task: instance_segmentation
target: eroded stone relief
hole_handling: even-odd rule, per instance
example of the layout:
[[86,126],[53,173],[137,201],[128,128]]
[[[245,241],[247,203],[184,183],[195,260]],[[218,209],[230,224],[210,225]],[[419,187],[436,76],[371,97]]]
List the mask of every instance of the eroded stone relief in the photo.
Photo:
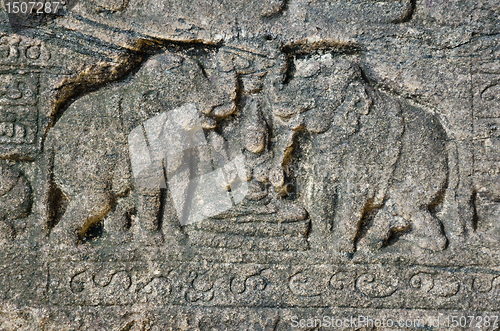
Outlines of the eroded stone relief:
[[430,1],[237,1],[233,2],[123,1],[84,0],[69,3],[60,14],[35,21],[36,25],[20,26],[2,9],[0,42],[0,243],[5,264],[0,267],[0,330],[30,325],[44,329],[118,330],[195,329],[289,329],[291,315],[304,315],[330,307],[346,315],[368,313],[378,317],[398,310],[498,312],[500,283],[498,133],[498,19],[488,14],[497,7],[491,2],[440,4]]
[[[308,232],[307,224],[286,231],[285,223],[305,220],[310,213],[316,217],[318,235],[328,237],[338,251],[352,253],[364,220],[371,214],[370,229],[365,238],[373,245],[383,245],[393,232],[410,229],[414,241],[423,248],[439,251],[445,249],[447,242],[439,219],[430,212],[441,203],[448,179],[447,137],[437,117],[416,106],[373,88],[364,79],[359,64],[340,55],[327,54],[293,62],[277,59],[255,73],[245,74],[233,68],[236,62],[244,69],[252,65],[234,53],[224,50],[217,53],[217,76],[222,70],[222,77],[213,82],[196,61],[169,54],[153,55],[129,82],[85,96],[72,104],[49,133],[47,143],[53,154],[53,190],[60,191],[62,199],[67,200],[64,212],[52,231],[51,238],[65,244],[77,242],[93,224],[106,219],[133,217],[141,229],[151,234],[159,231],[167,193],[171,198],[169,210],[177,210],[178,220],[171,222],[169,230],[208,219],[208,227],[222,234],[235,231],[239,222],[248,223],[244,232],[248,235],[254,218],[261,217],[267,222],[277,221],[277,231]],[[310,196],[302,196],[309,208],[283,198],[284,181],[293,179],[285,169],[295,162],[309,169],[310,184],[325,189],[313,189]],[[229,192],[235,179],[245,184],[245,190],[227,197],[221,196],[210,202],[210,187],[225,186]],[[307,135],[310,148],[308,159],[294,160],[293,147],[301,135]],[[287,72],[290,65],[295,67],[294,77],[281,77],[277,74]],[[206,193],[199,190],[188,193],[190,185],[199,185]],[[228,160],[241,158],[241,164],[230,164]],[[186,208],[200,217],[188,218]],[[319,210],[326,206],[332,211],[326,215]],[[188,134],[176,133],[180,124]],[[199,177],[222,168],[211,177]],[[230,226],[222,224],[230,219],[237,224]],[[206,100],[215,90],[222,93]],[[195,178],[202,181],[198,184],[187,181]],[[185,202],[185,194],[195,194]],[[129,209],[119,208],[128,203]],[[241,109],[234,103],[238,99]]]

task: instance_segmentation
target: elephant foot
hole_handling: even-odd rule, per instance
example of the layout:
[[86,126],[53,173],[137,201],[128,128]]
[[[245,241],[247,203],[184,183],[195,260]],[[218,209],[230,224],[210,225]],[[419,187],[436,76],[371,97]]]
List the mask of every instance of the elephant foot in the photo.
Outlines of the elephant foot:
[[379,211],[373,221],[373,224],[367,232],[366,236],[360,240],[358,245],[374,250],[378,250],[384,247],[393,233],[404,231],[410,227],[409,222],[403,218],[394,214],[390,208],[386,207]]
[[447,238],[443,235],[426,236],[414,235],[409,235],[408,239],[416,244],[420,247],[434,252],[440,252],[446,249],[448,242]]
[[442,251],[447,247],[448,241],[446,237],[442,232],[441,228],[442,228],[440,221],[427,210],[421,209],[412,214],[411,219],[413,230],[410,234],[410,238],[413,237],[413,241],[420,247],[426,249],[437,252]]

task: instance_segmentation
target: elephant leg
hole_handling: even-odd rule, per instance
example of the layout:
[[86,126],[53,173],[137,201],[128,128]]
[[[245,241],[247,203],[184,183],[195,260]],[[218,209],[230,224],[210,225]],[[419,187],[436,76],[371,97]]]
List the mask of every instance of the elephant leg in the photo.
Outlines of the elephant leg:
[[114,243],[119,244],[127,241],[130,235],[129,231],[131,224],[131,219],[136,209],[135,200],[131,195],[116,202],[115,205],[116,206],[114,210],[108,214],[104,221],[104,232],[107,239]]
[[339,252],[344,253],[353,253],[355,250],[355,241],[361,225],[361,222],[365,212],[367,204],[369,200],[366,195],[360,193],[353,193],[351,194],[347,193],[345,197],[339,196],[339,206],[340,208],[333,226],[334,249]]
[[394,208],[386,203],[384,207],[378,211],[373,220],[371,225],[364,238],[358,243],[361,245],[367,246],[374,249],[380,249],[389,239],[392,233],[399,231],[402,231],[409,228],[409,224],[408,221],[401,217],[396,215]]
[[163,191],[164,193],[164,206],[162,224],[162,228],[163,236],[165,241],[165,245],[172,246],[177,246],[187,238],[184,232],[182,232],[180,224],[174,204],[170,189],[167,189]]
[[83,192],[71,200],[62,218],[52,231],[51,236],[52,242],[59,244],[77,245],[79,239],[91,226],[105,217],[112,208],[113,202],[112,195],[105,192]]
[[138,188],[137,197],[137,215],[139,223],[138,229],[139,231],[139,237],[140,241],[146,244],[151,244],[158,245],[163,242],[160,230],[161,210],[161,197],[162,199],[161,189],[144,188]]
[[[445,249],[448,241],[443,232],[441,221],[431,214],[423,202],[429,203],[425,199],[409,190],[392,190],[390,194],[391,198],[395,201],[395,206],[397,209],[397,214],[407,220],[408,220],[411,225],[412,230],[407,236],[408,239],[414,242],[420,247],[434,251],[441,251]],[[422,191],[418,187],[414,190],[417,192]]]

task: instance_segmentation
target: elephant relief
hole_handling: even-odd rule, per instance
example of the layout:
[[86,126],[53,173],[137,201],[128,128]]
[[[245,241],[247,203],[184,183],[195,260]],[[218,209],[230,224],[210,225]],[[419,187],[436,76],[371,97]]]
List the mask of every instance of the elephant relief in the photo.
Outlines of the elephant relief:
[[48,168],[52,170],[50,201],[54,201],[51,207],[51,240],[56,243],[76,244],[94,224],[104,220],[104,233],[117,233],[120,238],[130,227],[130,222],[137,220],[138,236],[147,242],[160,243],[168,236],[178,238],[179,233],[178,224],[171,219],[175,213],[169,212],[168,191],[162,188],[140,187],[132,179],[127,137],[134,128],[151,118],[189,102],[197,105],[204,130],[215,128],[216,120],[234,113],[237,81],[234,73],[220,73],[208,77],[199,62],[167,51],[148,58],[138,72],[125,80],[84,96],[73,102],[60,117],[47,136]]
[[283,72],[293,72],[293,77],[276,81],[269,94],[273,109],[277,134],[283,137],[280,166],[283,170],[290,164],[296,143],[300,141],[302,153],[298,162],[305,164],[309,179],[301,197],[311,215],[312,223],[311,237],[323,235],[326,244],[340,252],[351,253],[356,250],[356,244],[364,241],[368,246],[382,247],[395,232],[408,231],[407,236],[419,246],[435,251],[446,249],[447,241],[440,221],[433,213],[434,208],[441,203],[448,181],[447,137],[437,117],[410,103],[372,87],[355,61],[346,57],[326,54],[294,59],[292,71],[284,65]]

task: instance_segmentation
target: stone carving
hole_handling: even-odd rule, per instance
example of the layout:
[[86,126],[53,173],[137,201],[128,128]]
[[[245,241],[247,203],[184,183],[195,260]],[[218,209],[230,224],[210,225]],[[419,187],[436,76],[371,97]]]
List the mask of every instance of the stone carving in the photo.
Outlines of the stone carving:
[[[309,297],[313,297],[323,295],[327,288],[328,276],[332,272],[329,267],[323,266],[318,267],[299,271],[290,278],[289,285],[290,291],[296,295]],[[344,285],[338,284],[337,287],[341,287]],[[334,275],[330,277],[334,277]]]
[[86,275],[85,271],[81,272],[80,272],[72,277],[71,276],[70,287],[71,292],[76,293],[74,294],[83,292],[85,288],[84,286],[85,278],[84,278]]
[[337,271],[331,278],[329,282],[330,286],[336,290],[339,291],[343,290],[353,281],[353,277],[348,272],[344,271]]
[[478,275],[473,281],[473,289],[479,292],[483,293],[487,293],[493,290],[499,284],[500,280],[499,276],[491,275]]
[[0,166],[0,240],[12,240],[16,234],[20,229],[16,221],[29,215],[32,203],[32,192],[30,184],[24,175],[20,172],[3,163]]
[[368,296],[373,298],[388,297],[394,294],[397,290],[397,279],[396,281],[392,278],[388,276],[389,280],[383,279],[379,280],[377,276],[370,273],[371,274],[364,274],[359,277],[356,282],[356,287],[359,291]]
[[[91,225],[104,219],[113,208],[115,212],[109,216],[104,228],[124,230],[126,226],[125,214],[136,213],[142,235],[148,236],[147,240],[160,241],[159,222],[165,192],[160,189],[137,187],[136,198],[129,193],[133,185],[127,143],[127,137],[133,128],[154,115],[171,109],[189,99],[198,104],[201,112],[206,113],[212,112],[218,116],[228,116],[233,110],[234,92],[224,91],[214,95],[212,86],[221,89],[205,78],[197,63],[191,60],[167,53],[152,58],[137,75],[134,81],[118,90],[114,89],[98,92],[72,104],[51,131],[47,139],[53,153],[54,176],[53,180],[54,190],[60,190],[67,198],[68,204],[64,213],[53,229],[51,237],[55,240],[64,243],[74,243],[88,230]],[[161,70],[167,76],[162,79],[167,85],[157,86],[156,70]],[[175,232],[175,226],[165,220],[165,235],[172,236]],[[97,109],[107,112],[100,117],[89,116]],[[231,82],[230,87],[234,84],[234,79],[229,75],[221,75]],[[203,125],[211,125],[212,118],[207,117]],[[78,132],[73,129],[74,125],[79,126]],[[74,172],[68,172],[69,167],[73,168]],[[122,97],[112,97],[120,93]],[[106,101],[103,108],[102,99]],[[128,201],[136,199],[137,203]]]
[[258,272],[258,273],[244,277],[239,278],[233,278],[231,281],[231,291],[236,294],[244,294],[247,290],[248,292],[255,291],[264,291],[268,285],[269,281],[265,277],[266,274],[272,273],[272,270],[262,270]]
[[44,65],[51,56],[50,52],[42,41],[29,38],[21,35],[1,33],[0,31],[0,64],[5,65],[28,66],[26,65],[33,64]]
[[[131,306],[138,302],[149,303],[154,299],[168,305],[191,305],[197,307],[244,305],[251,307],[258,307],[266,303],[273,303],[282,307],[304,306],[313,307],[336,304],[340,306],[354,308],[358,305],[365,304],[381,308],[388,307],[395,302],[413,309],[425,309],[431,306],[443,309],[455,305],[454,309],[466,309],[479,298],[499,294],[499,272],[491,269],[472,273],[466,268],[457,268],[451,271],[442,270],[438,267],[426,267],[420,266],[402,270],[395,264],[382,266],[368,263],[354,266],[317,264],[308,268],[298,268],[291,270],[283,264],[259,265],[243,263],[235,267],[218,263],[203,264],[188,262],[160,266],[152,273],[146,264],[136,263],[134,269],[123,269],[122,263],[77,264],[73,270],[56,270],[63,264],[58,263],[51,267],[54,282],[51,286],[51,303],[61,305],[74,302],[80,305]],[[498,301],[489,302],[491,309],[497,309],[500,305]]]
[[44,92],[46,76],[41,68],[50,68],[51,54],[47,46],[43,41],[20,35],[0,32],[0,157],[24,160],[34,160],[40,151],[45,128],[48,124],[47,120],[48,112],[44,112],[45,103]]
[[[279,201],[271,201],[267,191],[262,189],[262,184],[268,181],[268,164],[263,163],[272,156],[267,146],[267,128],[261,112],[258,98],[252,95],[260,91],[267,64],[260,59],[253,59],[252,66],[227,49],[222,49],[213,60],[218,64],[213,70],[220,73],[220,95],[213,95],[207,90],[215,84],[203,77],[203,73],[193,61],[172,55],[160,55],[150,60],[128,85],[130,89],[135,89],[138,83],[144,91],[138,100],[131,99],[139,92],[127,95],[127,87],[116,88],[85,97],[81,102],[87,110],[78,108],[78,102],[70,107],[51,131],[47,143],[54,151],[53,161],[54,167],[53,191],[60,191],[67,201],[63,215],[53,223],[52,239],[62,243],[76,243],[93,224],[106,218],[104,227],[107,232],[123,233],[126,229],[124,218],[128,215],[138,221],[143,235],[148,237],[144,242],[161,242],[159,226],[167,193],[171,198],[170,204],[176,207],[179,218],[163,223],[163,235],[172,237],[174,242],[182,236],[177,229],[179,224],[184,225],[183,216],[179,214],[183,201],[180,184],[185,180],[168,175],[175,170],[165,168],[169,183],[167,192],[163,176],[162,157],[158,158],[159,166],[155,166],[159,173],[154,176],[155,185],[138,184],[138,178],[131,179],[130,157],[125,149],[124,136],[128,135],[128,148],[132,153],[132,168],[138,168],[142,153],[149,153],[140,142],[147,140],[131,138],[141,136],[140,126],[132,127],[144,121],[148,127],[154,124],[170,130],[161,118],[161,111],[177,111],[170,108],[190,98],[197,102],[202,118],[201,128],[212,130],[218,122],[235,112],[236,78],[241,76],[246,84],[239,99],[244,98],[249,105],[249,114],[245,114],[243,126],[233,126],[226,130],[245,132],[244,146],[249,153],[244,156],[247,169],[257,171],[255,180],[249,182],[249,193],[233,200],[237,205],[245,196],[250,200],[230,213],[232,218],[259,214],[268,215],[264,222],[275,238],[284,231],[302,237],[283,241],[272,238],[268,240],[257,239],[252,249],[264,248],[282,250],[308,248],[304,238],[307,231],[307,214],[302,207]],[[189,71],[195,74],[194,81],[201,85],[195,90],[178,91],[179,95],[165,94],[164,104],[155,104],[171,87],[145,86],[143,81],[151,83],[151,70],[159,66],[164,70],[171,68],[180,71],[177,75],[178,85],[193,82],[193,77],[188,78],[183,72]],[[213,156],[211,163],[216,168],[228,167],[220,162],[234,158],[235,149],[224,147],[224,138],[213,131],[209,137],[210,152]],[[93,112],[101,99],[108,100],[108,113],[100,118],[86,118],[85,112]],[[60,142],[65,134],[73,135],[75,153],[71,159],[67,159],[68,144],[58,153]],[[68,176],[67,168],[90,163],[97,169],[90,170],[82,168],[74,170],[81,174],[80,185],[74,186],[75,176]],[[194,244],[207,242],[206,233],[187,230]],[[64,127],[83,120],[82,133],[66,132]],[[215,221],[210,223],[217,233],[226,233],[224,223]],[[163,147],[160,142],[158,153],[163,155],[172,154],[171,145]],[[83,138],[92,144],[86,151],[81,144]],[[248,235],[251,228],[260,229],[252,225],[240,229]],[[226,221],[229,215],[218,215],[223,209],[213,215]],[[121,127],[110,121],[114,118],[121,118]],[[170,168],[176,161],[167,157],[165,160]],[[205,209],[204,213],[214,208],[206,204],[199,207]],[[114,159],[98,157],[97,150],[102,155],[112,155]],[[202,175],[204,171],[200,169],[188,176]],[[226,247],[227,238],[221,237],[221,247]],[[110,94],[122,94],[126,97],[114,97]],[[152,144],[152,137],[149,133],[148,143]],[[237,171],[244,177],[241,166]],[[164,77],[167,82],[172,83],[169,77]],[[96,105],[89,105],[91,98]],[[252,201],[259,201],[255,207]],[[248,222],[239,219],[237,223]],[[228,247],[242,247],[232,244]],[[113,114],[117,109],[121,114]],[[285,218],[288,223],[280,223]],[[76,160],[78,153],[83,155]]]
[[0,109],[1,113],[0,118],[0,152],[4,155],[19,155],[19,149],[26,150],[37,143],[36,139],[38,131],[38,94],[40,75],[35,73],[4,74],[0,73]]
[[367,238],[379,246],[389,239],[392,233],[410,228],[417,244],[428,249],[439,251],[445,249],[447,241],[441,229],[441,222],[429,211],[439,202],[446,187],[448,174],[447,166],[446,135],[437,118],[418,108],[396,99],[369,86],[362,77],[362,71],[353,61],[325,56],[295,63],[296,68],[295,77],[286,84],[278,85],[271,93],[276,119],[283,129],[294,133],[287,136],[292,140],[302,132],[309,134],[312,154],[308,162],[315,165],[310,175],[315,185],[315,191],[308,198],[313,213],[316,203],[334,205],[330,214],[316,216],[324,218],[332,227],[332,237],[340,251],[353,252],[362,223],[369,213],[376,211]]
[[438,296],[445,297],[450,297],[455,295],[459,292],[460,288],[460,282],[457,281],[456,278],[449,274],[438,277],[434,275],[423,273],[419,273],[411,278],[410,283],[413,288],[418,289],[424,292]]
[[308,321],[307,329],[320,329],[313,316],[386,318],[428,320],[424,328],[432,328],[433,317],[470,316],[486,328],[497,329],[494,319],[500,309],[500,223],[500,141],[498,5],[494,1],[360,0],[269,0],[196,1],[66,0],[58,13],[7,13],[14,1],[0,5],[0,253],[0,330],[288,330],[296,318]]
[[131,285],[131,280],[129,276],[126,271],[114,271],[111,273],[106,274],[108,275],[104,275],[98,274],[93,276],[93,281],[95,285],[103,288],[107,288],[111,289],[115,288],[119,289],[128,290]]
[[[181,226],[201,221],[205,218],[217,215],[226,211],[242,201],[247,193],[248,189],[243,161],[243,154],[237,155],[233,160],[229,160],[225,151],[220,151],[214,146],[208,144],[204,134],[196,105],[188,104],[181,107],[159,115],[147,121],[133,130],[128,137],[128,142],[133,174],[137,186],[153,189],[158,188],[167,188],[165,182],[168,178],[169,190]],[[219,163],[220,168],[212,169],[213,163]]]
[[166,277],[160,276],[161,277],[156,277],[151,280],[141,291],[150,295],[154,298],[160,296],[164,297],[169,295],[172,291],[172,289],[169,281]]
[[[164,234],[176,242],[183,237],[178,227],[185,224],[183,210],[186,203],[180,185],[184,180],[169,173],[175,170],[171,166],[180,160],[168,159],[173,146],[154,140],[149,130],[156,126],[166,133],[171,125],[160,112],[172,111],[187,116],[189,107],[175,110],[167,106],[182,105],[181,100],[193,100],[193,116],[201,116],[200,129],[214,130],[221,124],[222,134],[213,131],[209,136],[209,149],[197,156],[202,159],[207,152],[218,156],[207,161],[206,170],[199,169],[190,173],[189,177],[209,172],[211,167],[224,167],[229,157],[244,148],[248,185],[248,193],[232,202],[236,205],[232,216],[211,214],[224,222],[236,220],[229,231],[237,229],[243,215],[267,215],[264,227],[270,227],[275,213],[278,221],[285,219],[296,229],[302,221],[303,229],[299,235],[305,236],[307,232],[307,213],[279,198],[284,189],[286,167],[291,164],[294,143],[303,133],[307,135],[312,152],[306,162],[317,165],[309,171],[309,179],[315,183],[314,194],[303,194],[302,199],[313,216],[313,234],[329,238],[339,251],[353,253],[364,222],[369,219],[368,230],[363,239],[366,244],[379,247],[387,243],[393,234],[411,229],[409,237],[421,247],[436,251],[444,250],[447,243],[441,223],[431,211],[442,201],[448,180],[447,137],[436,116],[374,88],[364,79],[361,69],[352,61],[339,56],[316,56],[290,64],[281,58],[262,59],[237,49],[222,48],[214,57],[201,57],[202,64],[171,54],[161,54],[149,60],[130,82],[86,97],[70,107],[51,131],[47,140],[54,151],[54,190],[59,190],[67,197],[68,205],[52,231],[52,237],[61,242],[76,243],[93,224],[106,218],[105,229],[108,233],[127,231],[128,218],[137,220],[144,242],[160,243]],[[253,225],[240,228],[246,234],[238,240],[239,231],[229,240],[222,234],[228,232],[228,225],[219,220],[210,220],[186,229],[194,245],[235,248],[242,248],[242,241],[248,241],[249,230]],[[131,178],[130,159],[134,168],[148,148],[154,148],[159,156],[151,179],[155,185],[138,184],[138,171],[134,171],[135,181]],[[152,85],[151,78],[153,68],[174,69],[177,84],[196,82],[197,88],[188,87],[177,95],[163,94],[170,89],[171,77],[164,77],[167,86]],[[83,120],[85,131],[74,137],[74,155],[82,152],[82,161],[67,157],[68,144],[59,152],[62,135],[75,135],[64,128]],[[289,238],[286,243],[258,240],[252,247],[282,250],[307,248],[302,239]],[[162,222],[168,194],[179,216],[177,220]],[[67,179],[67,168],[90,163],[95,170],[74,169],[77,174],[83,172],[79,185],[74,185],[74,175]],[[98,118],[86,118],[85,113],[92,113],[101,99],[107,100],[105,114]],[[209,69],[221,74],[218,85],[204,77]],[[294,76],[285,82],[280,74],[286,72],[292,64],[295,68]],[[330,204],[328,213],[319,214],[317,204]],[[234,119],[225,119],[236,111],[236,97],[242,105]],[[269,190],[270,181],[279,197],[275,203]],[[149,138],[135,139],[141,135],[142,121]],[[79,142],[86,136],[90,144],[86,151]],[[142,95],[136,91],[127,96],[127,89],[135,89],[139,83]],[[235,146],[226,146],[228,139],[241,140]],[[207,212],[215,207],[206,204],[198,206]],[[128,135],[129,150],[134,154],[129,156],[124,143]],[[219,95],[208,92],[212,85],[220,91]],[[272,118],[274,134],[270,135],[268,122]],[[242,80],[243,86],[237,90],[237,80]],[[296,231],[284,228],[268,231]],[[294,210],[288,217],[283,210]],[[263,90],[267,93],[269,101],[265,101]],[[164,180],[171,181],[168,190]],[[240,165],[240,178],[245,176]],[[263,82],[272,83],[264,89]],[[195,192],[195,199],[202,197]]]
[[214,285],[214,281],[210,272],[204,272],[203,274],[199,274],[195,271],[191,271],[190,275],[188,280],[191,287],[186,291],[185,298],[187,302],[196,302],[201,300],[203,302],[207,302],[211,301],[214,297],[214,293],[213,289]]

